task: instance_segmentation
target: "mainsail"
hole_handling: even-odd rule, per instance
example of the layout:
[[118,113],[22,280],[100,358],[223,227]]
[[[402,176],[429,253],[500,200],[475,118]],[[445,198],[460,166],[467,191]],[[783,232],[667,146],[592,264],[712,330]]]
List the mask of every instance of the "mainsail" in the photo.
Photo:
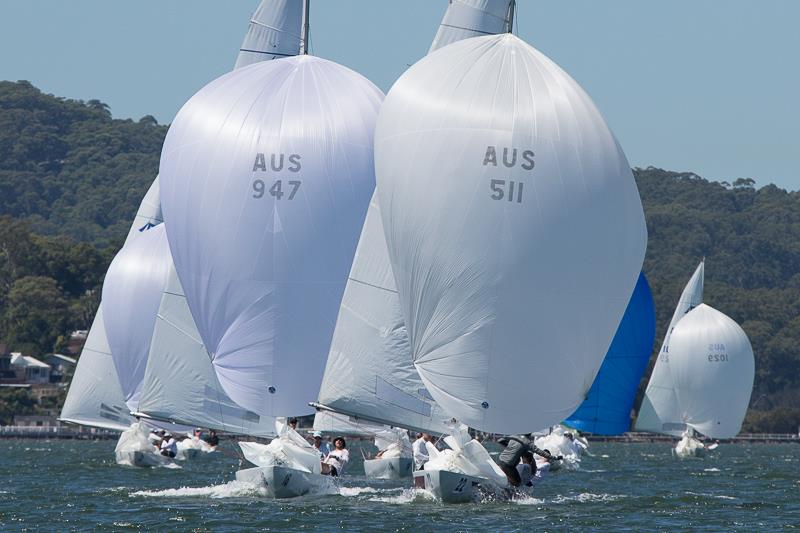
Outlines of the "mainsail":
[[511,31],[516,0],[450,0],[449,4],[436,35],[432,43],[429,53],[449,44],[472,37],[497,34]]
[[[343,297],[319,396],[321,407],[365,420],[436,434],[449,432],[448,416],[436,403],[422,382],[414,366],[401,307],[391,268],[377,193],[373,193]],[[510,0],[466,0],[450,2],[430,51],[450,43],[479,34],[503,32],[510,26]]]
[[666,333],[657,359],[652,371],[649,383],[637,417],[635,427],[637,431],[646,431],[669,434],[675,436],[680,436],[686,428],[685,424],[682,420],[679,406],[670,369],[670,350],[669,346],[672,332],[680,320],[690,311],[702,303],[704,282],[704,261],[701,261],[682,292]]
[[303,0],[262,0],[250,21],[248,31],[241,46],[235,65],[235,69],[255,63],[285,57],[297,55],[301,45],[301,27],[303,16]]
[[309,412],[308,402],[317,394],[341,296],[374,184],[372,134],[382,95],[367,79],[333,62],[309,56],[280,59],[236,70],[211,82],[188,101],[174,120],[165,140],[160,167],[162,206],[176,270],[203,343],[215,362],[221,387],[235,403],[260,415],[273,416]]
[[170,262],[169,249],[163,224],[149,229],[123,247],[118,253],[110,265],[103,284],[103,305],[106,312],[104,319],[106,334],[119,381],[128,407],[132,410],[136,409],[147,363],[156,315],[168,277]]
[[[588,392],[632,294],[642,265],[647,239],[641,202],[628,162],[597,109],[578,84],[550,60],[512,34],[467,39],[442,48],[416,63],[397,81],[382,106],[375,135],[377,189],[388,250],[408,332],[414,363],[428,391],[445,412],[477,429],[494,432],[523,432],[558,423],[574,411]],[[552,380],[534,380],[542,372],[559,377]]]
[[631,424],[631,412],[638,387],[651,355],[655,334],[655,310],[651,291],[645,275],[641,273],[628,306],[598,373],[586,398],[581,405],[564,423],[571,427],[594,434],[615,435],[628,431]]
[[680,411],[681,420],[688,428],[712,438],[731,438],[736,436],[740,430],[750,399],[754,378],[754,356],[749,340],[740,326],[726,315],[704,304],[700,304],[684,316],[675,327],[670,338],[670,368]]

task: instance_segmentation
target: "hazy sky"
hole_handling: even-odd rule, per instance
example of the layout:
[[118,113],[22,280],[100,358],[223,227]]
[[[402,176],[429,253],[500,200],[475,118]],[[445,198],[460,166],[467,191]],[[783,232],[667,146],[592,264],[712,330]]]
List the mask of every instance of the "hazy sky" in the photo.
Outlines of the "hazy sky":
[[[657,166],[678,171],[691,171],[710,179],[733,181],[740,177],[753,177],[759,186],[772,182],[789,189],[800,190],[800,29],[800,0],[518,0],[517,34],[556,61],[588,91],[609,122],[633,166]],[[137,119],[148,113],[168,124],[182,104],[205,83],[231,69],[257,0],[0,0],[0,79],[27,79],[47,93],[86,100],[96,98],[109,104],[115,117]],[[339,62],[362,73],[386,91],[407,66],[426,53],[448,0],[311,0],[311,52]]]

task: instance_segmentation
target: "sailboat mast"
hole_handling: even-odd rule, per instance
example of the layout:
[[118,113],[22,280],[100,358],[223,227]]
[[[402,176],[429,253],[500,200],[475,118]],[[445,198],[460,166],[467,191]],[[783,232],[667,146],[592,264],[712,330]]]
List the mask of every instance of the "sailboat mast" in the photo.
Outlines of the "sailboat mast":
[[507,23],[507,33],[513,33],[513,26],[516,3],[516,0],[511,0],[509,4],[508,12],[506,17]]
[[307,55],[308,53],[309,24],[310,0],[305,0],[304,4],[303,13],[303,32],[301,44],[301,55]]

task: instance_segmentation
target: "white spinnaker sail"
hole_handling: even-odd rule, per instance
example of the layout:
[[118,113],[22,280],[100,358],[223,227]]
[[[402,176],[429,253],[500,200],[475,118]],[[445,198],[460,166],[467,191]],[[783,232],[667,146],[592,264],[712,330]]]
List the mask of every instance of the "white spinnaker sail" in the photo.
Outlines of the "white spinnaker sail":
[[163,222],[163,218],[160,203],[160,189],[158,176],[157,175],[141,202],[127,236],[125,242],[127,243],[141,233]]
[[302,42],[301,29],[303,14],[303,0],[262,0],[251,19],[248,31],[241,46],[234,68],[238,68],[262,61],[297,55]]
[[748,337],[739,325],[726,315],[704,304],[700,304],[684,316],[674,328],[670,342],[670,369],[681,414],[681,419],[691,429],[712,438],[733,438],[739,433],[750,399],[754,378],[754,356]]
[[446,11],[430,49],[429,53],[449,44],[472,37],[497,34],[509,31],[511,22],[514,0],[450,0]]
[[[643,260],[647,237],[640,199],[627,159],[593,103],[577,83],[550,60],[512,34],[472,38],[446,46],[415,64],[397,81],[383,104],[375,133],[377,188],[391,262],[408,330],[415,365],[428,390],[444,411],[472,427],[491,432],[521,432],[557,423],[576,409],[591,385],[634,288]],[[532,389],[529,379],[543,368],[559,379],[540,381]]]
[[670,368],[670,340],[672,332],[681,319],[690,311],[702,303],[704,282],[704,261],[701,261],[682,292],[666,333],[649,381],[637,418],[635,426],[636,430],[663,433],[675,436],[679,436],[685,431],[686,427],[682,419]]
[[190,312],[181,286],[174,269],[171,265],[167,286],[162,297],[156,320],[137,414],[151,418],[210,428],[237,434],[268,437],[274,435],[274,419],[245,410],[233,402],[222,389],[217,378],[212,360],[205,349]]
[[374,184],[372,137],[382,93],[364,77],[335,63],[310,56],[298,56],[248,66],[218,78],[199,91],[179,112],[165,139],[160,168],[162,202],[173,259],[190,308],[207,350],[213,356],[222,388],[237,404],[261,415],[300,414],[309,411],[308,402],[317,395],[342,293]]
[[342,301],[319,395],[319,403],[338,412],[385,424],[438,434],[449,431],[444,422],[449,418],[435,402],[425,388],[412,363],[410,348],[380,220],[380,210],[374,197],[368,211]]
[[133,411],[137,408],[157,312],[168,277],[170,262],[167,239],[163,224],[149,229],[127,244],[119,251],[110,265],[103,284],[103,298],[105,331],[121,387],[128,407]]
[[126,430],[133,421],[123,395],[105,335],[102,306],[98,309],[76,367],[65,402],[60,415],[61,420],[82,425],[122,431]]
[[[319,397],[320,403],[333,410],[391,425],[437,434],[450,431],[445,421],[449,418],[430,396],[415,369],[386,244],[377,193],[373,193],[343,298]],[[481,34],[503,32],[509,25],[509,0],[466,0],[450,2],[430,51],[461,39]]]

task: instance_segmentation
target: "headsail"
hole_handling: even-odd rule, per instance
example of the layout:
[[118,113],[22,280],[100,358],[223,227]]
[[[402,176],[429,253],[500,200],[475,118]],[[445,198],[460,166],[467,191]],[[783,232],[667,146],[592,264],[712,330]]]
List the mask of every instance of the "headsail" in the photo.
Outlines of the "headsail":
[[666,333],[657,359],[652,371],[649,383],[637,417],[635,426],[636,430],[663,433],[679,437],[687,427],[681,419],[680,411],[670,370],[670,356],[669,347],[671,335],[678,322],[690,311],[702,303],[704,282],[704,261],[701,261],[682,292]]
[[[429,392],[447,413],[480,430],[495,432],[523,432],[558,423],[574,411],[589,390],[635,286],[646,248],[646,229],[640,200],[628,162],[594,104],[575,82],[549,59],[511,34],[468,39],[444,47],[413,65],[395,84],[382,107],[375,134],[377,187],[388,248],[416,367]],[[544,369],[560,378],[530,385],[531,377]]]
[[684,316],[674,328],[670,342],[670,369],[680,410],[681,420],[691,429],[712,438],[731,438],[736,436],[740,430],[750,399],[754,378],[754,356],[749,340],[740,326],[726,315],[704,304],[700,304]]
[[129,410],[122,392],[105,334],[102,305],[98,309],[76,367],[65,402],[60,415],[60,420],[82,425],[122,431],[126,430],[134,420],[129,414]]
[[189,100],[174,120],[165,140],[160,167],[162,202],[170,245],[178,276],[204,344],[216,363],[220,382],[227,395],[242,407],[264,416],[309,413],[308,402],[317,395],[342,293],[374,183],[372,148],[373,125],[382,99],[380,91],[365,78],[337,64],[310,56],[278,59],[231,72],[208,84]]
[[607,354],[587,396],[581,405],[564,423],[584,432],[606,435],[618,435],[629,430],[631,423],[631,412],[638,387],[651,355],[655,334],[655,310],[651,291],[645,275],[641,272],[633,294]]

